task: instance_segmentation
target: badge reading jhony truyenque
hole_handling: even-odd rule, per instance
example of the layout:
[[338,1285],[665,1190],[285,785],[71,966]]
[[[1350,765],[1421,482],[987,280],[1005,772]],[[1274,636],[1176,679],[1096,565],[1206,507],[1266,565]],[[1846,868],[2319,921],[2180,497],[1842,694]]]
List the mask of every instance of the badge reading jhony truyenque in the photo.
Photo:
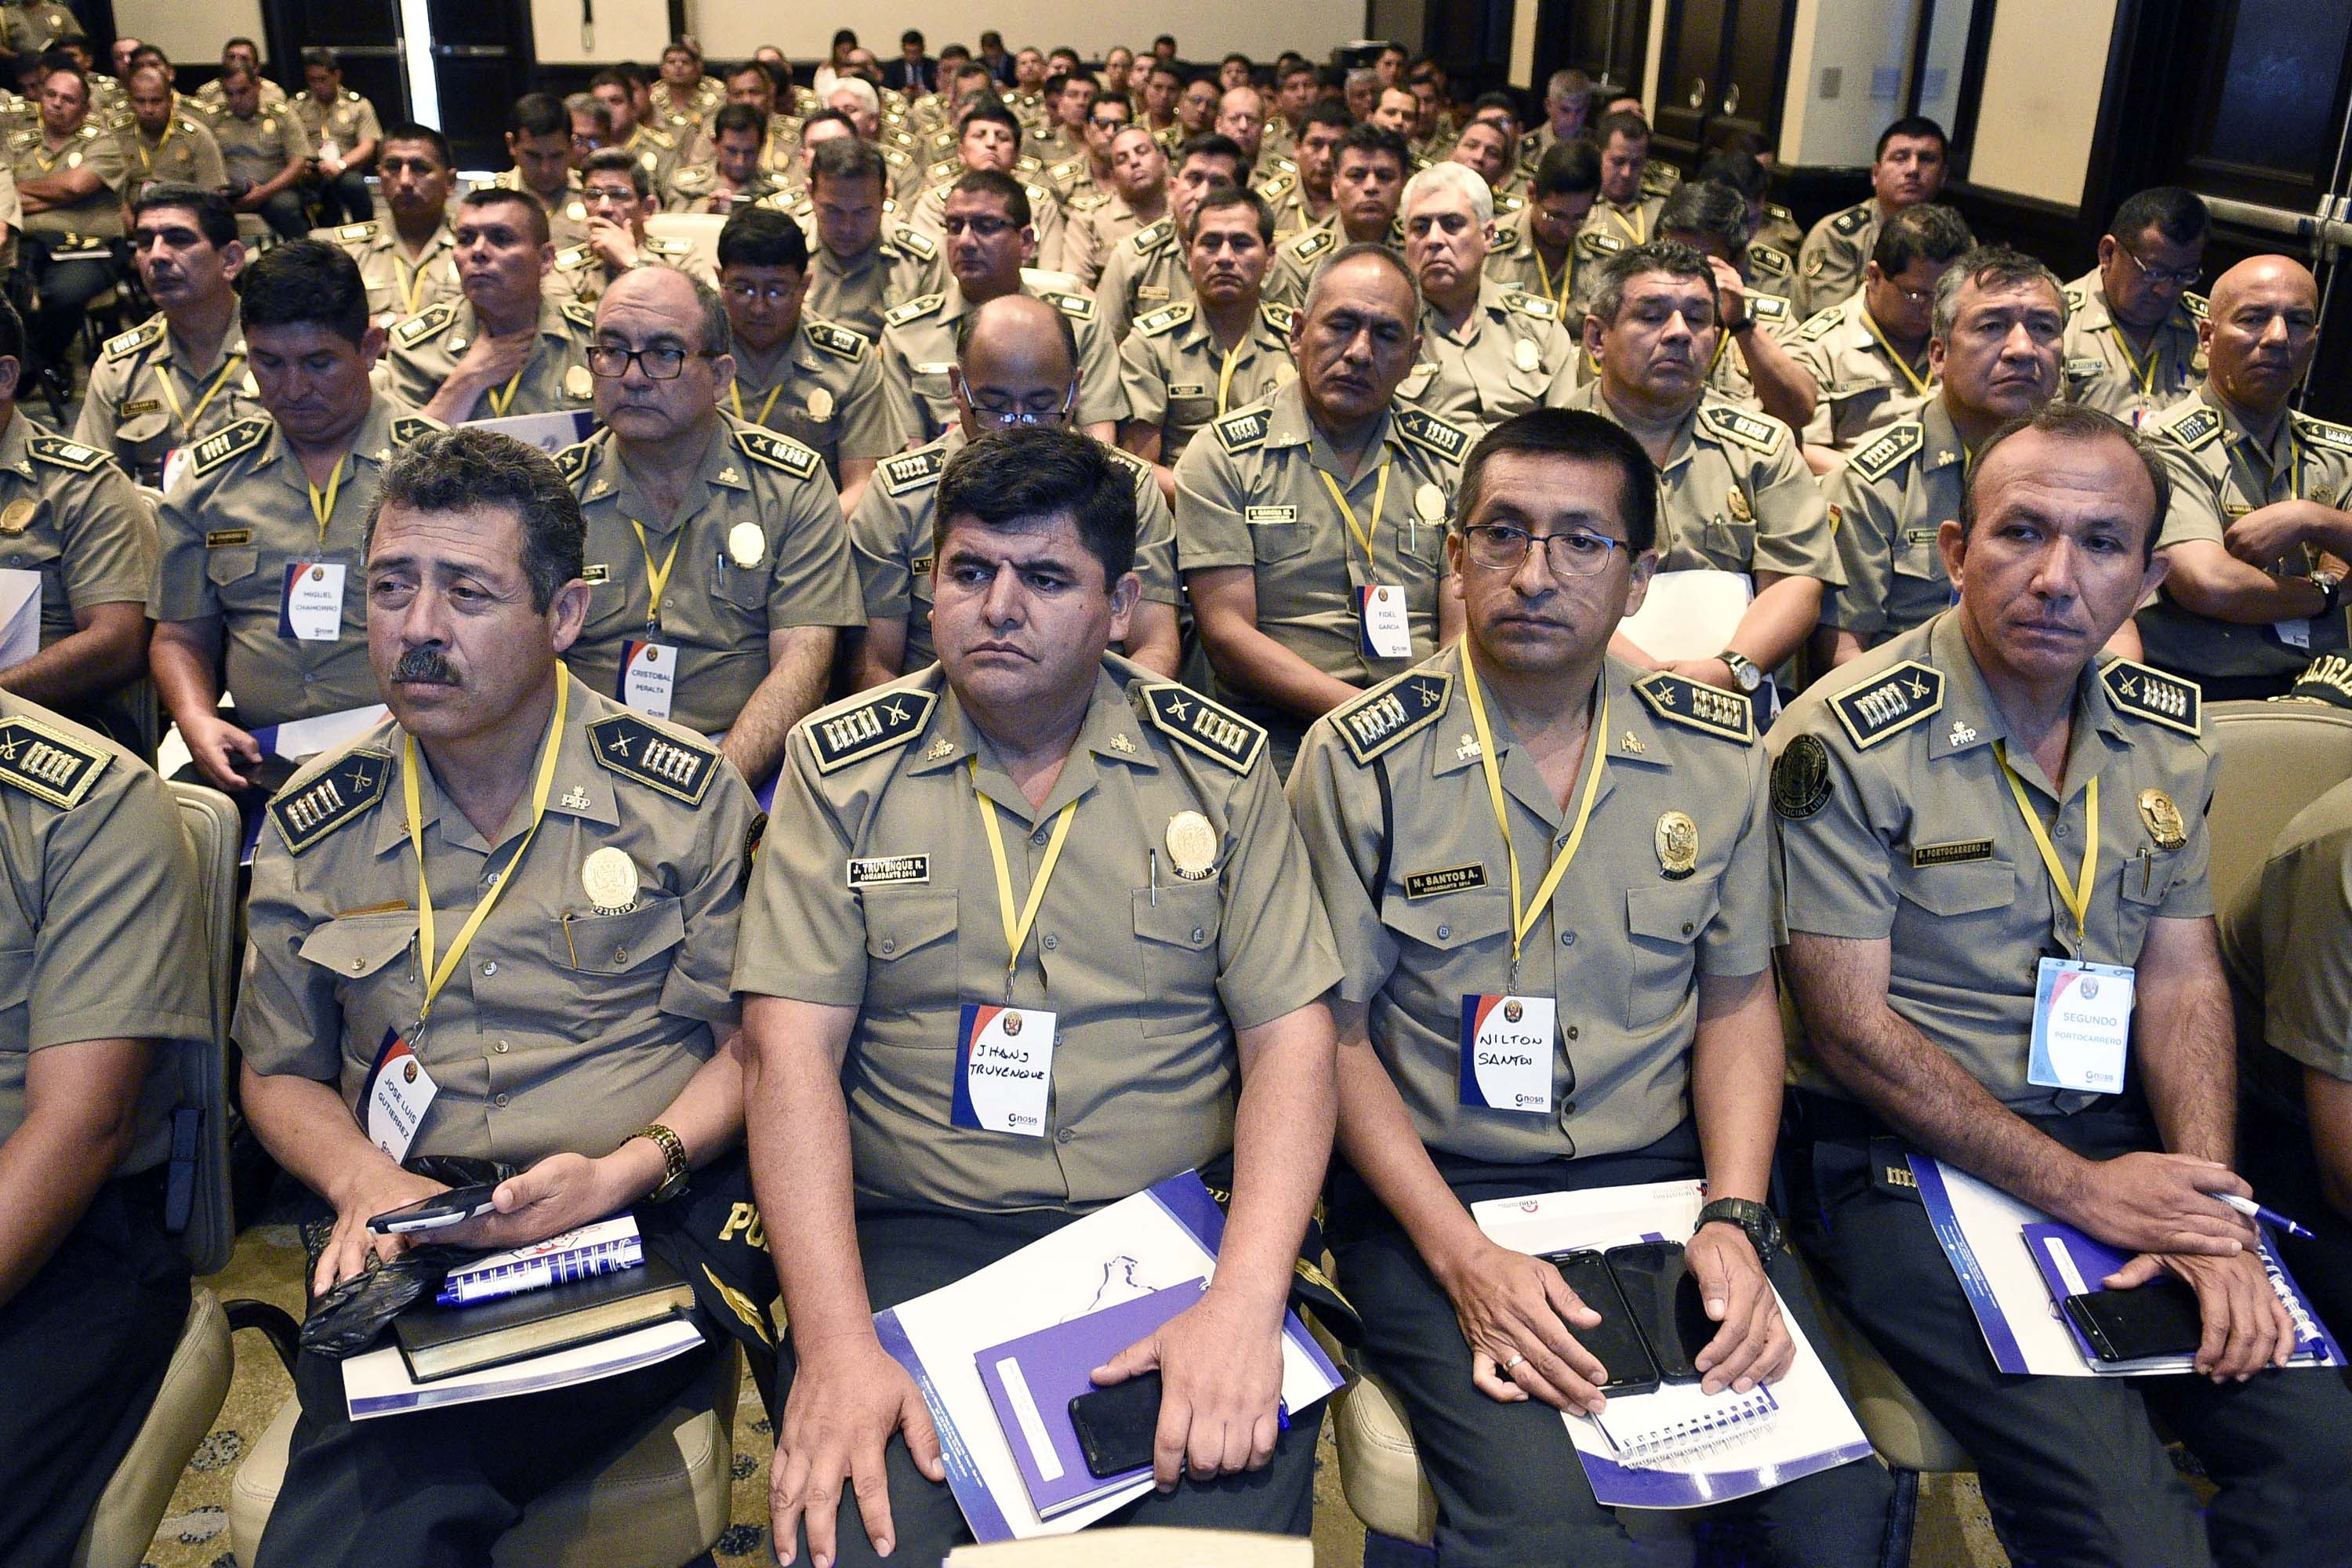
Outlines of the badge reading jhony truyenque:
[[1185,880],[1202,880],[1213,874],[1218,844],[1216,833],[1207,818],[1197,811],[1186,810],[1172,816],[1166,827],[1165,841],[1176,876]]
[[619,910],[626,908],[635,900],[639,886],[639,873],[628,853],[615,847],[607,846],[593,851],[583,861],[581,873],[583,889],[593,906],[600,910]]
[[1696,823],[1689,816],[1678,810],[1671,810],[1662,815],[1655,825],[1654,844],[1663,874],[1669,879],[1678,880],[1687,877],[1695,870],[1698,851],[1698,836]]
[[2145,826],[2158,847],[2168,851],[2179,849],[2185,846],[2187,839],[2185,825],[2176,805],[2164,791],[2155,788],[2142,790],[2137,798],[2137,806]]

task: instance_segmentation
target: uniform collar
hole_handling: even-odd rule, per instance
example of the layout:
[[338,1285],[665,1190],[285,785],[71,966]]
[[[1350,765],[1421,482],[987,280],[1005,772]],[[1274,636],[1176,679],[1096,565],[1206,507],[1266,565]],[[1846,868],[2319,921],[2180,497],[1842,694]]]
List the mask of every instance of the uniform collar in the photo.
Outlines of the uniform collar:
[[[1968,646],[1957,608],[1941,613],[1929,626],[1926,661],[1946,677],[1943,708],[1927,721],[1929,760],[1936,761],[1991,745],[2009,737],[2006,721]],[[2095,657],[2077,679],[2066,777],[2069,798],[2097,770],[2086,767],[2086,750],[2095,733],[2119,748],[2127,748],[2131,738],[2123,716],[2114,708],[2098,676],[2101,660]],[[2046,790],[2045,780],[2029,756],[2011,759],[2021,777]]]
[[[1671,472],[1690,457],[1697,412],[1716,395],[1706,390],[1675,427],[1665,463],[1660,466],[1662,473]],[[1568,406],[1581,407],[1597,414],[1632,433],[1605,395],[1601,381],[1597,376],[1573,395]]]
[[1939,392],[1924,405],[1916,416],[1924,431],[1923,466],[1929,468],[1938,468],[1956,464],[1965,464],[1969,459],[1968,450],[1945,405],[1943,393]]
[[593,439],[593,457],[586,473],[593,475],[583,492],[583,504],[611,500],[652,532],[666,533],[676,531],[698,513],[711,490],[751,492],[747,458],[732,438],[735,426],[722,409],[715,419],[694,479],[688,486],[676,520],[660,520],[647,514],[625,467],[618,438],[610,429],[601,430]]
[[26,445],[32,434],[30,417],[20,403],[14,410],[4,432],[0,432],[0,468],[13,472],[31,481],[35,477]]
[[[1607,701],[1609,726],[1605,734],[1599,728],[1601,704],[1596,700],[1591,710],[1591,734],[1570,795],[1571,801],[1579,799],[1593,765],[1604,754],[1608,765],[1671,765],[1631,684],[1635,671],[1612,656],[1606,657],[1596,686]],[[1470,706],[1460,677],[1466,646],[1459,639],[1430,665],[1454,677],[1454,692],[1432,749],[1432,776],[1444,776],[1483,767]],[[1532,761],[1522,754],[1507,719],[1496,703],[1486,703],[1486,715],[1504,789],[1524,807],[1549,824],[1559,825],[1568,817]],[[1615,781],[1604,773],[1595,798],[1596,805],[1614,790]],[[1541,864],[1524,863],[1521,870],[1541,872]]]
[[[595,762],[587,726],[604,715],[604,705],[567,669],[561,677],[570,685],[565,728],[558,742],[558,762],[548,801],[548,816],[569,816],[609,828],[619,821],[611,773]],[[386,790],[386,807],[377,811],[373,849],[378,857],[406,848],[410,833],[398,779],[406,763],[404,732],[394,720],[380,732],[392,753],[392,773]],[[486,852],[495,849],[461,814],[456,814],[419,746],[419,809],[423,826],[433,826],[447,813],[455,814],[457,828],[444,836],[447,842],[470,845]],[[522,802],[529,801],[529,783]]]
[[[2115,322],[2099,268],[2095,268],[2070,285],[2083,301],[2079,309],[2072,310],[2072,323],[2087,331],[2113,331],[2120,337],[2122,329]],[[2174,331],[2185,333],[2193,340],[2197,328],[2184,303],[2177,300],[2168,315],[2157,330],[2158,338]]]
[[[389,462],[395,447],[391,427],[393,419],[408,411],[381,393],[373,394],[368,411],[353,433],[347,450],[355,462],[362,459],[380,464]],[[274,419],[260,462],[279,464],[286,469],[289,482],[307,488],[308,479]]]
[[906,768],[910,774],[928,774],[969,765],[971,758],[979,757],[978,781],[982,790],[1007,810],[1034,824],[1091,789],[1100,763],[1155,771],[1159,761],[1127,696],[1127,683],[1144,678],[1144,671],[1106,653],[1097,671],[1089,708],[1054,789],[1043,807],[1033,809],[995,757],[994,752],[974,726],[940,666],[927,679],[936,682],[940,699],[925,729],[908,743],[912,756]]
[[2281,421],[2276,435],[2267,449],[2255,440],[2236,411],[2219,398],[2209,379],[2199,386],[2196,395],[2222,419],[2225,443],[2232,447],[2242,448],[2257,459],[2273,475],[2293,459],[2294,416],[2292,409]]
[[167,318],[159,313],[156,319],[165,321],[165,330],[150,361],[155,365],[174,364],[185,368],[190,375],[199,380],[216,373],[230,355],[243,355],[246,348],[242,330],[241,312],[234,303],[218,355],[210,364],[199,367],[190,363],[178,353],[179,341]]
[[[1310,458],[1320,468],[1331,450],[1306,409],[1302,384],[1293,376],[1271,397],[1264,446],[1267,448],[1308,446]],[[1378,433],[1368,453],[1381,447],[1398,447],[1402,444],[1394,421],[1394,402],[1381,414]],[[1377,465],[1368,461],[1347,484],[1351,485],[1372,474]]]

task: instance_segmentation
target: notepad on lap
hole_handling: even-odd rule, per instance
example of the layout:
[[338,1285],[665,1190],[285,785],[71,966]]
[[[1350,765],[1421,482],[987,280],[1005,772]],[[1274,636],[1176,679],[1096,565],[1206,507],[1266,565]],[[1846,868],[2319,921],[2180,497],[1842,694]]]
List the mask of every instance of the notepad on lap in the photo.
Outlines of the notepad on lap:
[[414,1377],[421,1383],[483,1369],[622,1334],[683,1314],[693,1306],[692,1288],[659,1258],[649,1258],[643,1266],[481,1303],[450,1308],[421,1303],[401,1313],[393,1322],[397,1344]]

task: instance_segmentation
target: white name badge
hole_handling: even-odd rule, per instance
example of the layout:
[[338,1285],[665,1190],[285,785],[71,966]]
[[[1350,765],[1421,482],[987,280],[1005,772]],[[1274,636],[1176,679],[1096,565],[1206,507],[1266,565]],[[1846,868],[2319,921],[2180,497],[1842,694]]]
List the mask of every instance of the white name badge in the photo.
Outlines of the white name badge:
[[431,1103],[437,1095],[437,1086],[404,1038],[389,1029],[362,1096],[369,1139],[395,1162],[404,1161]]
[[2273,623],[2273,630],[2283,644],[2303,651],[2308,651],[2311,640],[2310,623],[2307,618],[2292,618]]
[[333,642],[341,636],[346,566],[339,563],[298,561],[288,564],[281,604],[279,637],[309,642]]
[[961,1011],[951,1112],[952,1125],[1033,1137],[1045,1135],[1057,1015],[1045,1011],[966,1002]]
[[671,713],[677,664],[677,649],[673,646],[632,640],[625,643],[617,698],[631,709],[656,719],[667,720]]
[[2109,1094],[2122,1091],[2136,979],[2133,969],[2046,957],[2040,961],[2027,1074],[2029,1083],[2038,1087]]
[[1356,589],[1363,652],[1369,656],[1384,658],[1410,658],[1412,653],[1411,627],[1402,587],[1377,584]]
[[1480,994],[1464,996],[1461,1008],[1459,1098],[1464,1106],[1543,1115],[1552,1112],[1552,1068],[1555,1047],[1556,1000],[1549,997]]

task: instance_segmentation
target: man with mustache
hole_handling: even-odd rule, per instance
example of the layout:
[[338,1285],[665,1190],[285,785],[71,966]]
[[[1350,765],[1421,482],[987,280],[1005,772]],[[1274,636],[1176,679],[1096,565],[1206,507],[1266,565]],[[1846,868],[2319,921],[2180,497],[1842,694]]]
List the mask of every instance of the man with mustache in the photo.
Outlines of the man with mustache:
[[2352,537],[2352,428],[2310,417],[2288,405],[2318,351],[2318,290],[2310,271],[2292,257],[2258,256],[2234,266],[2219,279],[2198,335],[2210,364],[2204,386],[2147,426],[2175,487],[2158,548],[2171,565],[2162,597],[2137,616],[2149,663],[2199,679],[2216,700],[2282,695],[2314,658],[2347,647],[2344,584]]
[[[241,421],[201,441],[157,512],[160,559],[147,612],[155,624],[149,658],[159,697],[179,730],[203,781],[253,802],[293,771],[257,741],[255,731],[374,705],[382,699],[367,662],[360,534],[384,467],[396,450],[435,426],[369,383],[385,335],[371,323],[357,267],[339,249],[308,239],[278,246],[247,268],[240,300],[248,361],[265,416]],[[234,710],[220,708],[222,669]]]
[[1480,434],[1520,412],[1563,404],[1576,383],[1580,348],[1561,322],[1554,302],[1486,279],[1483,269],[1495,240],[1493,201],[1485,180],[1458,162],[1433,163],[1407,181],[1402,204],[1406,260],[1415,272],[1423,299],[1419,361],[1398,389],[1399,400]]
[[[1997,432],[1978,451],[1959,512],[1937,526],[1957,605],[1815,683],[1769,734],[1787,945],[1780,955],[1802,1026],[1788,1130],[1789,1211],[1818,1279],[1971,1457],[2011,1560],[2041,1563],[2343,1565],[2352,1562],[2352,1491],[2345,1486],[2352,1394],[2334,1371],[2280,1372],[2298,1336],[2257,1252],[2255,1226],[2215,1199],[2252,1192],[2233,1168],[2238,1096],[2230,1003],[2213,929],[2207,819],[2215,771],[2197,686],[2101,651],[2168,570],[2154,546],[2170,484],[2140,437],[2107,415],[2055,400]],[[1917,1153],[1955,1166],[2126,1256],[2094,1289],[2187,1290],[2201,1330],[2190,1373],[2147,1377],[2023,1376],[2000,1372],[1911,1177]],[[2164,1451],[2174,1436],[2199,1459],[2211,1496],[2191,1492]],[[2051,1024],[2066,1024],[2063,1048],[2043,1045]]]
[[[430,1237],[467,1247],[516,1247],[686,1190],[740,1137],[742,1078],[729,974],[758,808],[740,776],[695,734],[627,710],[568,673],[561,661],[589,614],[580,511],[554,463],[534,449],[487,431],[429,434],[386,466],[363,534],[367,666],[392,715],[307,768],[272,802],[256,854],[238,1019],[244,1110],[264,1145],[334,1221],[307,1280],[313,1296],[407,1248],[409,1237],[370,1233],[367,1219],[446,1190],[414,1167],[426,1155],[497,1161],[518,1171],[497,1184],[492,1211]],[[295,1370],[299,1411],[256,1562],[269,1568],[372,1561],[482,1563],[530,1500],[614,1453],[660,1410],[696,1401],[714,1352],[699,1345],[652,1366],[566,1389],[356,1422],[348,1418],[340,1365],[305,1353]]]
[[1895,121],[1879,137],[1871,171],[1873,196],[1817,222],[1801,243],[1794,302],[1801,316],[1808,317],[1850,297],[1862,282],[1864,264],[1873,253],[1880,226],[1897,211],[1938,199],[1948,173],[1948,142],[1940,124],[1930,119],[1913,115]]

